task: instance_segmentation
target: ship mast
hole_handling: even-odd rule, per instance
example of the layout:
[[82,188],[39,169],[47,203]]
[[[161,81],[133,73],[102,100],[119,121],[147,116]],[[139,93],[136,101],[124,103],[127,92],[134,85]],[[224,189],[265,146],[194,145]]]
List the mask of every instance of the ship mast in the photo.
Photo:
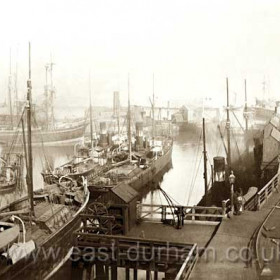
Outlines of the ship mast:
[[207,169],[207,157],[206,144],[206,140],[205,123],[205,119],[203,116],[203,147],[204,163],[204,177],[205,193],[205,206],[209,205],[208,204],[208,186]]
[[34,201],[33,194],[33,174],[32,165],[33,167],[32,160],[32,142],[31,137],[32,139],[31,126],[31,114],[32,98],[32,94],[31,89],[32,91],[31,78],[31,46],[29,41],[29,78],[27,82],[27,103],[26,107],[27,117],[27,133],[28,153],[28,170],[27,174],[28,182],[28,189],[30,202],[30,206],[31,214],[34,215],[34,206],[33,199]]
[[155,115],[154,111],[155,109],[154,107],[155,103],[154,88],[154,72],[153,74],[153,92],[152,107],[152,132],[153,146],[154,146],[155,130],[155,118],[154,120]]
[[117,124],[118,134],[119,144],[120,142],[120,104],[119,95],[118,97],[118,101],[116,102],[118,102],[117,106],[118,104],[117,109]]
[[17,80],[18,76],[17,78],[18,72],[18,60],[17,62],[18,56],[18,48],[17,50],[16,63],[16,67],[14,77],[14,89],[15,99],[16,113],[18,117],[19,113],[19,108],[18,93]]
[[10,48],[9,65],[9,71],[8,88],[8,99],[10,114],[10,124],[12,129],[13,127],[13,117],[12,102],[12,98],[11,94],[12,88],[11,81],[12,83],[11,67],[11,48]]
[[49,126],[49,101],[48,84],[48,74],[49,64],[46,64],[45,67],[45,82],[46,80],[45,90],[46,106],[46,127],[48,130]]
[[131,163],[131,118],[130,101],[130,84],[129,73],[128,76],[128,134],[129,150],[129,160]]
[[89,93],[90,109],[90,133],[91,145],[91,149],[93,146],[93,131],[92,116],[92,106],[91,91],[91,76],[89,72]]
[[245,94],[245,122],[246,132],[248,132],[248,116],[247,112],[248,114],[247,98],[247,90],[246,79],[244,80]]
[[227,95],[227,109],[226,107],[227,113],[227,119],[226,123],[227,131],[227,141],[228,147],[227,152],[228,150],[227,157],[228,169],[230,172],[231,166],[231,151],[230,134],[230,124],[229,109],[229,91],[228,82],[228,78],[226,78]]
[[54,101],[54,93],[55,93],[53,85],[53,74],[52,74],[54,62],[53,64],[52,59],[52,54],[51,56],[51,60],[49,65],[50,77],[50,97],[51,113],[51,123],[53,128],[54,126],[54,103],[53,105]]

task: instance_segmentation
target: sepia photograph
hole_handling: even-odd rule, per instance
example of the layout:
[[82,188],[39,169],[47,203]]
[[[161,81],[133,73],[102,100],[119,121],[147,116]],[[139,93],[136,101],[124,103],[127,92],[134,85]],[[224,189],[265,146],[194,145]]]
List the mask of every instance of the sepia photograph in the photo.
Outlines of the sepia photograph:
[[280,106],[280,2],[274,0],[22,0],[1,1],[0,18],[1,41],[0,48],[0,280],[258,280],[280,280]]

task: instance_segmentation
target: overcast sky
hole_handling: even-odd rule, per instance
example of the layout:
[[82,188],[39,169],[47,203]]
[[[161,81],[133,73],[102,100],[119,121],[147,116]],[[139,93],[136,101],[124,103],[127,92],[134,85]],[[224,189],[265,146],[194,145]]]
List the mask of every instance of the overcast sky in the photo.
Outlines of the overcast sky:
[[158,104],[165,105],[168,100],[182,104],[195,98],[210,97],[225,104],[225,76],[229,77],[231,96],[236,96],[240,104],[244,99],[243,79],[247,78],[248,94],[252,102],[254,96],[262,97],[264,78],[267,84],[266,95],[270,97],[280,95],[280,2],[265,0],[202,1],[132,0],[91,0],[19,1],[1,1],[0,18],[1,41],[0,48],[0,100],[3,101],[7,95],[7,84],[9,68],[9,49],[12,48],[12,73],[18,61],[18,85],[22,96],[26,91],[28,40],[32,45],[32,77],[34,98],[43,92],[45,64],[49,62],[51,53],[55,64],[53,73],[57,94],[56,103],[60,105],[86,105],[88,100],[89,71],[91,71],[93,98],[94,104],[112,106],[113,90],[120,90],[122,104],[126,103],[127,89],[127,73],[130,73],[132,103],[149,105],[149,98],[152,94],[152,75],[155,74],[155,92]]

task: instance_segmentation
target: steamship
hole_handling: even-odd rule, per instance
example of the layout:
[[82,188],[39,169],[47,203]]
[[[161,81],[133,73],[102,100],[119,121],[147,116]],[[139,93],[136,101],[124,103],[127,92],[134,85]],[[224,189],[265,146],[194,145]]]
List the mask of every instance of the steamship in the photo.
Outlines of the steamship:
[[[121,144],[115,144],[106,130],[106,123],[100,123],[101,129],[98,146],[91,149],[83,145],[78,148],[72,161],[56,168],[52,171],[48,170],[42,173],[45,181],[49,183],[56,182],[60,177],[65,176],[76,178],[82,175],[86,176],[88,181],[88,187],[94,199],[111,189],[117,187],[120,183],[130,185],[136,192],[145,192],[147,189],[147,185],[155,179],[155,177],[162,175],[172,165],[172,150],[173,142],[170,137],[155,137],[151,139],[144,138],[143,133],[143,122],[135,122],[136,134],[135,141],[132,140]],[[98,156],[95,155],[98,150]]]
[[[244,195],[252,186],[260,188],[268,182],[276,173],[278,165],[278,153],[280,138],[280,119],[276,109],[274,111],[270,110],[256,110],[253,118],[262,120],[262,125],[249,127],[248,116],[249,111],[246,102],[244,107],[245,127],[243,135],[239,135],[244,143],[243,151],[237,145],[236,135],[233,135],[230,122],[230,115],[229,94],[227,91],[227,103],[226,138],[226,142],[223,136],[220,127],[218,126],[220,135],[222,140],[225,152],[225,156],[218,156],[213,158],[213,170],[211,187],[199,203],[202,204],[211,204],[221,206],[221,202],[231,197],[229,178],[232,170],[235,176],[234,191],[242,191]],[[232,147],[231,143],[235,141],[237,148],[235,152],[231,152]],[[246,81],[245,83],[245,93],[246,91]],[[208,190],[208,185],[204,188]],[[228,91],[228,83],[227,88]]]

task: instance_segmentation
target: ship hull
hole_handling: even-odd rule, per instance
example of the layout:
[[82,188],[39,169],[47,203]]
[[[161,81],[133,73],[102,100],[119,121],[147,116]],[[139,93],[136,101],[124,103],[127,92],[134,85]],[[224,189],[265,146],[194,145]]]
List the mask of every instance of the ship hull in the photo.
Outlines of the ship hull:
[[176,125],[178,126],[179,130],[179,132],[197,133],[198,129],[198,128],[197,124],[193,123],[185,122],[181,122],[183,123],[177,123]]
[[[89,192],[84,202],[70,220],[57,231],[52,234],[39,246],[28,256],[20,260],[6,269],[0,272],[0,279],[25,279],[27,280],[32,279],[36,279],[40,280],[44,279],[48,279],[66,262],[70,255],[73,245],[72,233],[81,226],[81,220],[79,215],[85,208],[89,199]],[[24,200],[17,203],[23,205],[27,202]],[[14,205],[14,207],[18,207],[20,205]]]
[[169,167],[172,162],[172,146],[170,146],[166,153],[153,162],[148,168],[143,170],[141,173],[134,177],[129,180],[128,184],[134,189],[139,192],[143,191],[144,187],[149,183],[153,181],[159,174],[162,174],[162,171],[167,169],[167,165]]
[[[64,145],[70,145],[79,142],[82,138],[84,136],[85,126],[84,124],[78,126],[69,128],[62,129],[58,129],[46,131],[38,129],[34,129],[32,132],[32,145],[42,145],[42,143],[49,146]],[[12,142],[15,136],[15,130],[0,130],[0,143],[5,143],[7,144]],[[19,139],[22,137],[19,131]]]

